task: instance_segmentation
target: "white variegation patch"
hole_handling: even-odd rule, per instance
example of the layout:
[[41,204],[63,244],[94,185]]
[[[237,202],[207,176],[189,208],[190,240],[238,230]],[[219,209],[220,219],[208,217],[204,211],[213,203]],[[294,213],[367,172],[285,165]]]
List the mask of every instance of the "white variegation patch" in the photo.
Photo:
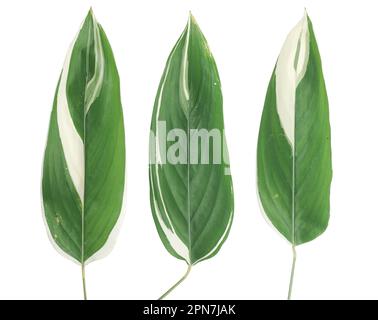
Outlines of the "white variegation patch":
[[67,83],[72,53],[77,38],[76,36],[69,49],[64,63],[57,95],[57,119],[59,134],[63,149],[65,160],[66,160],[67,168],[73,183],[82,203],[84,202],[84,143],[76,129],[69,110],[67,95]]
[[87,83],[85,95],[85,114],[87,114],[90,108],[95,100],[99,95],[102,87],[104,74],[104,54],[101,42],[100,30],[97,21],[92,13],[94,46],[95,54],[95,69],[94,74],[88,83]]
[[188,53],[190,36],[191,28],[191,16],[189,16],[187,27],[185,43],[182,57],[182,61],[181,68],[182,68],[181,73],[181,81],[185,99],[188,101],[190,96],[189,95],[188,74]]
[[277,110],[282,127],[290,144],[294,149],[295,141],[295,103],[296,89],[299,83],[302,79],[306,71],[309,57],[309,35],[307,14],[306,13],[302,19],[292,30],[287,37],[285,42],[281,50],[279,57],[277,61],[275,74],[276,78],[276,98]]

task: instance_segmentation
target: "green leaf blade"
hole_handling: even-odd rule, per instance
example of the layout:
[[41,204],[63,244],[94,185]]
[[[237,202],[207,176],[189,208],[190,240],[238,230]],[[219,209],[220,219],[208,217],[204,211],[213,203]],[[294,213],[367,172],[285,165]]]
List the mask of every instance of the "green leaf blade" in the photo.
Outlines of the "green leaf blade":
[[320,58],[310,19],[305,15],[304,19],[290,33],[285,43],[270,81],[260,127],[257,157],[257,171],[259,196],[264,212],[272,223],[283,236],[294,245],[299,245],[314,239],[324,232],[328,225],[330,205],[330,187],[332,175],[330,132],[328,102]]
[[[151,207],[155,223],[161,239],[167,250],[176,258],[185,260],[190,266],[212,257],[217,253],[227,237],[232,222],[233,212],[233,196],[231,176],[226,173],[229,165],[222,160],[215,164],[213,157],[214,146],[209,144],[204,150],[198,150],[198,157],[193,156],[195,147],[191,142],[196,131],[203,129],[210,133],[214,129],[222,133],[224,129],[222,103],[222,96],[219,77],[215,62],[204,37],[192,15],[187,26],[170,54],[157,94],[151,124],[152,139],[150,145],[150,191]],[[208,152],[210,154],[208,163],[201,162],[201,156],[205,157]],[[191,157],[199,162],[191,161]]]
[[105,255],[111,245],[122,206],[125,165],[125,150],[124,131],[118,72],[109,43],[103,30],[90,11],[68,53],[58,86],[52,112],[43,168],[42,191],[44,212],[50,236],[57,249],[80,263],[88,263]]

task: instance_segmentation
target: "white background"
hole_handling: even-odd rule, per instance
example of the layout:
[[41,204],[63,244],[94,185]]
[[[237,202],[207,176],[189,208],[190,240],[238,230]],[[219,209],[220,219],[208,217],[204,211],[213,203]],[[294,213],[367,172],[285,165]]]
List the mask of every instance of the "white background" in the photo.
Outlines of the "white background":
[[112,46],[120,74],[126,129],[127,167],[127,184],[124,222],[115,248],[108,257],[86,267],[89,299],[156,299],[186,271],[186,265],[168,254],[160,241],[153,222],[149,204],[148,167],[148,143],[150,119],[157,87],[168,55],[185,26],[189,9],[193,13],[208,41],[217,63],[222,82],[226,131],[230,155],[235,194],[235,219],[228,239],[217,256],[196,266],[187,280],[169,297],[179,299],[286,299],[291,263],[291,246],[266,223],[260,212],[256,196],[255,157],[258,129],[266,90],[273,67],[286,35],[302,16],[305,6],[313,23],[322,59],[330,106],[334,176],[331,197],[331,219],[327,231],[313,242],[299,247],[293,299],[378,299],[378,124],[377,88],[378,52],[377,1],[281,0],[186,1],[170,0],[106,1],[48,0],[20,1],[0,1],[0,141],[1,145],[0,174],[0,299],[82,299],[80,267],[57,253],[49,242],[41,214],[40,186],[42,161],[54,92],[67,49],[91,5],[99,21],[103,25]]

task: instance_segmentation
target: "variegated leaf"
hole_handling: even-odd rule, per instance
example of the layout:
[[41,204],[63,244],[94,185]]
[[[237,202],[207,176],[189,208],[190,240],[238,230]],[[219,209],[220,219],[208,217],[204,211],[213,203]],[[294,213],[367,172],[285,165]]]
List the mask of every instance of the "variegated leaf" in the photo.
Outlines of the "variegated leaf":
[[[265,214],[281,234],[292,244],[294,253],[293,260],[293,272],[295,264],[295,246],[305,243],[314,239],[324,232],[328,224],[330,205],[330,186],[332,177],[330,131],[328,101],[323,76],[321,61],[311,22],[306,12],[304,17],[289,34],[282,48],[269,84],[262,116],[259,135],[257,157],[257,173],[259,197]],[[289,298],[291,292],[290,284]]]
[[58,84],[52,111],[44,160],[42,188],[44,215],[50,237],[57,250],[82,265],[86,264],[105,255],[111,247],[115,236],[123,199],[125,163],[125,152],[124,131],[118,74],[112,51],[107,38],[102,28],[90,11],[68,52]]
[[[151,125],[152,137],[150,147],[151,154],[149,171],[150,177],[150,199],[153,216],[160,237],[167,250],[175,257],[186,261],[189,270],[194,265],[215,255],[220,249],[229,233],[233,217],[233,195],[232,182],[228,166],[227,149],[223,134],[224,128],[221,85],[216,65],[207,43],[194,18],[190,16],[187,26],[170,54],[161,80],[154,107]],[[198,139],[206,143],[198,145]]]

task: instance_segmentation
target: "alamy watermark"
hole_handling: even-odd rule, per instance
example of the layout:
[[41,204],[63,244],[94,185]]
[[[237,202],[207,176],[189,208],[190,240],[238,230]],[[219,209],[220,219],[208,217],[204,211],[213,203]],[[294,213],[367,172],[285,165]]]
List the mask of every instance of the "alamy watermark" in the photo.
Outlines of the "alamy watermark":
[[156,135],[152,130],[150,133],[150,164],[161,164],[184,165],[188,164],[195,165],[207,165],[211,164],[216,165],[225,165],[225,174],[230,174],[229,167],[229,158],[224,131],[217,128],[209,129],[191,129],[187,131],[180,128],[175,128],[167,131],[167,126],[165,121],[158,121],[155,131]]

